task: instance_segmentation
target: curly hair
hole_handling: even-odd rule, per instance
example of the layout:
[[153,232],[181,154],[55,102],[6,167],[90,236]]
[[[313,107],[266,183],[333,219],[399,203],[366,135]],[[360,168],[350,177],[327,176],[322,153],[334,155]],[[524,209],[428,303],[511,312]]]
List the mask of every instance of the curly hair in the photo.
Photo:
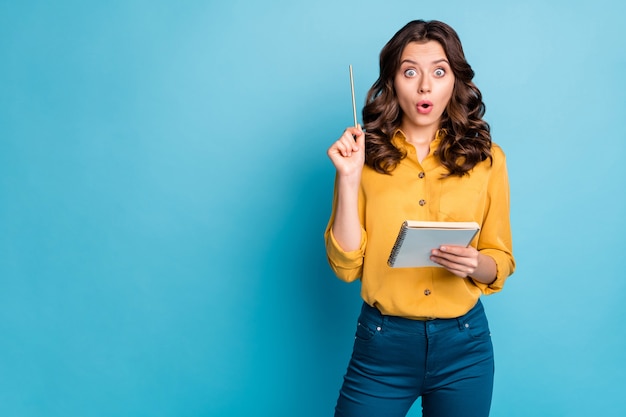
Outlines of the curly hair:
[[483,119],[485,108],[481,93],[472,81],[474,72],[466,60],[460,40],[455,30],[443,22],[416,20],[410,22],[397,32],[383,48],[380,54],[380,72],[379,77],[370,89],[362,112],[366,137],[366,164],[381,173],[389,174],[407,154],[394,146],[391,140],[394,133],[401,125],[403,113],[399,105],[394,86],[394,79],[399,68],[402,52],[409,42],[437,41],[443,48],[455,77],[455,82],[452,96],[442,116],[440,128],[444,134],[435,153],[448,172],[447,176],[464,176],[478,163],[491,157],[491,144],[490,125]]

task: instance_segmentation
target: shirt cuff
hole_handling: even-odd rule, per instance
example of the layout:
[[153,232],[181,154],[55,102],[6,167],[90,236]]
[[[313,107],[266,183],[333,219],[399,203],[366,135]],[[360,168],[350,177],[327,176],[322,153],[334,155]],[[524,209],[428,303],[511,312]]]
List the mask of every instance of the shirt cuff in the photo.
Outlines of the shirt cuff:
[[481,253],[492,258],[496,264],[496,278],[491,284],[486,284],[473,280],[476,286],[480,288],[483,294],[488,295],[499,292],[503,289],[506,279],[512,274],[514,267],[509,257],[504,255],[502,252],[487,249],[481,251]]
[[366,231],[361,228],[361,240],[359,246],[359,248],[353,251],[344,251],[340,246],[336,240],[333,233],[332,228],[330,228],[329,231],[326,244],[327,254],[330,261],[335,267],[343,269],[352,269],[362,266],[366,243]]

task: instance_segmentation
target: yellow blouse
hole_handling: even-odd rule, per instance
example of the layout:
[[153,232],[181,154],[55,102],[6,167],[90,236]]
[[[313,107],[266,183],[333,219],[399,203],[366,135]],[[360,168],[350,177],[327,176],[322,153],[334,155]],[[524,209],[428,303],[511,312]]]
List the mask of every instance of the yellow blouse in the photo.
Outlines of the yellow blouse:
[[[349,282],[361,279],[361,294],[365,302],[376,307],[384,314],[421,320],[431,318],[451,318],[463,315],[475,305],[481,294],[490,294],[501,290],[506,280],[514,271],[515,263],[512,253],[512,241],[509,216],[509,189],[505,155],[499,146],[492,144],[493,165],[489,159],[476,165],[468,175],[441,178],[446,171],[433,153],[442,137],[437,136],[430,146],[430,153],[422,162],[418,162],[415,149],[400,130],[393,136],[393,143],[408,154],[389,175],[378,173],[368,166],[363,167],[359,197],[359,214],[362,227],[361,244],[358,250],[346,252],[337,243],[332,232],[336,203],[336,192],[331,217],[325,232],[326,247],[329,264],[339,279]],[[389,268],[387,261],[401,225],[406,220],[443,221],[475,221],[482,227],[470,245],[494,259],[497,266],[497,279],[490,285],[482,284],[470,278],[459,278],[441,267],[407,268]]]

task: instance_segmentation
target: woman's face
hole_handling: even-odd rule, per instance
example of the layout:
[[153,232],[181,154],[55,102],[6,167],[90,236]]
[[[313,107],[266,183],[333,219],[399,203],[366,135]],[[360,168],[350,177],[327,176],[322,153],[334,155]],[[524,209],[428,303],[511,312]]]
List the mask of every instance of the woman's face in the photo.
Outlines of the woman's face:
[[453,94],[455,79],[446,55],[441,44],[435,41],[428,41],[424,43],[412,42],[406,45],[401,56],[399,69],[395,77],[394,84],[399,104],[403,112],[401,127],[404,131],[417,129],[430,128],[434,131],[440,127],[441,118]]

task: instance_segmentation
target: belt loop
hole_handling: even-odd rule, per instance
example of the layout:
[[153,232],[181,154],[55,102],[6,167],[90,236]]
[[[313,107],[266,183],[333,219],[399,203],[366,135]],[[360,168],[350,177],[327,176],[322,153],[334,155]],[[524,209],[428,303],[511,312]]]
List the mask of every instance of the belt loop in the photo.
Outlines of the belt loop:
[[380,312],[380,310],[376,307],[372,307],[368,305],[369,310],[375,318],[374,322],[376,323],[377,327],[379,327],[384,328],[387,323],[388,317]]
[[461,317],[456,318],[458,325],[460,331],[464,331],[465,330],[464,316],[459,316]]

